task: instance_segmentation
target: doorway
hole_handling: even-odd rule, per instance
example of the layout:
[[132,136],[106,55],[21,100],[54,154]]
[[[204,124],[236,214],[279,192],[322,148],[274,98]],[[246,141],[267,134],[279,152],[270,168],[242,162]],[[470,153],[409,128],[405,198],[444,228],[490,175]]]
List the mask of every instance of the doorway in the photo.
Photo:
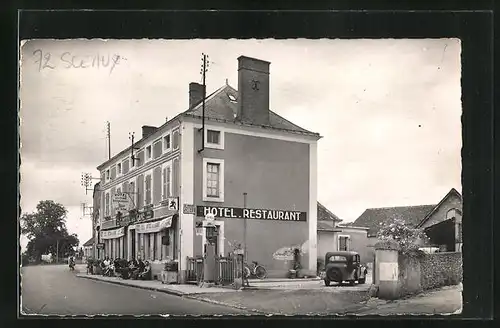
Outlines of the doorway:
[[131,242],[131,255],[130,253],[131,259],[136,259],[136,235],[135,230],[129,230]]
[[215,254],[219,254],[219,244],[218,240],[219,234],[219,229],[216,225],[211,227],[206,227],[205,231],[206,243],[206,244],[215,246]]

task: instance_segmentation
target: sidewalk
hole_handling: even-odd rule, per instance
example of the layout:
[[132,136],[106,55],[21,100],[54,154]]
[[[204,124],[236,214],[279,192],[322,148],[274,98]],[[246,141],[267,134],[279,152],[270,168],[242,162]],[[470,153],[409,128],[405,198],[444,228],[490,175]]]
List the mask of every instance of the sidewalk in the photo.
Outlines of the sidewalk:
[[185,284],[181,285],[173,284],[163,284],[159,281],[155,280],[143,281],[145,280],[125,280],[118,277],[107,277],[99,275],[89,275],[82,271],[83,273],[78,273],[76,277],[111,283],[131,287],[146,289],[167,293],[179,296],[193,295],[195,294],[239,292],[237,290],[229,288],[209,287],[200,287],[196,285],[191,285]]
[[415,296],[404,299],[392,301],[386,301],[375,298],[370,299],[363,304],[348,311],[348,314],[365,315],[420,315],[449,314],[460,314],[462,310],[462,284],[452,286],[448,286],[437,289],[424,292]]

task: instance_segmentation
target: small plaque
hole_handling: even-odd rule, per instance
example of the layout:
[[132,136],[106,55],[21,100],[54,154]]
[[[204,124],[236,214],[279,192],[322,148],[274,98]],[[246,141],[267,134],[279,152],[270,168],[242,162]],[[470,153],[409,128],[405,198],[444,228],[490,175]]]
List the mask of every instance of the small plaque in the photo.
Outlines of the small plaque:
[[196,213],[196,209],[195,205],[191,204],[183,204],[183,213],[186,214],[194,214]]

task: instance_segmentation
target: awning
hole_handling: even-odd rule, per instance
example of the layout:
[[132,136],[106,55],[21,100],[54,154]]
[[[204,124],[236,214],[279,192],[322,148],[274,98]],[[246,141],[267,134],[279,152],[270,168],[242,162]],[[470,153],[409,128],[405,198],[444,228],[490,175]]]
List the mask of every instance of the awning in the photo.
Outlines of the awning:
[[121,228],[111,230],[101,231],[101,239],[110,239],[119,238],[123,236],[124,236],[124,229],[123,227]]
[[172,223],[172,216],[168,216],[170,217],[164,218],[164,219],[152,222],[148,222],[137,224],[135,226],[136,232],[139,233],[153,233],[158,232],[164,229],[171,227]]

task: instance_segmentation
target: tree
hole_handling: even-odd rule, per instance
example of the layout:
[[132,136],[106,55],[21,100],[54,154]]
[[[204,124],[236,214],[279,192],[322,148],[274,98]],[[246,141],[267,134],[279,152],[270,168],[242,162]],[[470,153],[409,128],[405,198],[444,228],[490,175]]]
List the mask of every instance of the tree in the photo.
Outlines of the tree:
[[414,228],[409,226],[403,219],[399,218],[395,218],[389,221],[381,223],[381,228],[377,235],[378,239],[382,241],[388,240],[392,240],[398,243],[402,253],[409,253],[416,250],[420,247],[421,243],[427,241],[428,239],[426,235],[422,229]]
[[80,243],[76,234],[69,234],[66,227],[66,219],[67,211],[64,206],[51,200],[39,201],[36,208],[36,212],[23,214],[20,219],[21,227],[21,233],[27,237],[29,241],[27,247],[27,255],[37,261],[41,260],[41,255],[51,253],[55,256],[57,255],[59,259],[74,252],[75,247]]

